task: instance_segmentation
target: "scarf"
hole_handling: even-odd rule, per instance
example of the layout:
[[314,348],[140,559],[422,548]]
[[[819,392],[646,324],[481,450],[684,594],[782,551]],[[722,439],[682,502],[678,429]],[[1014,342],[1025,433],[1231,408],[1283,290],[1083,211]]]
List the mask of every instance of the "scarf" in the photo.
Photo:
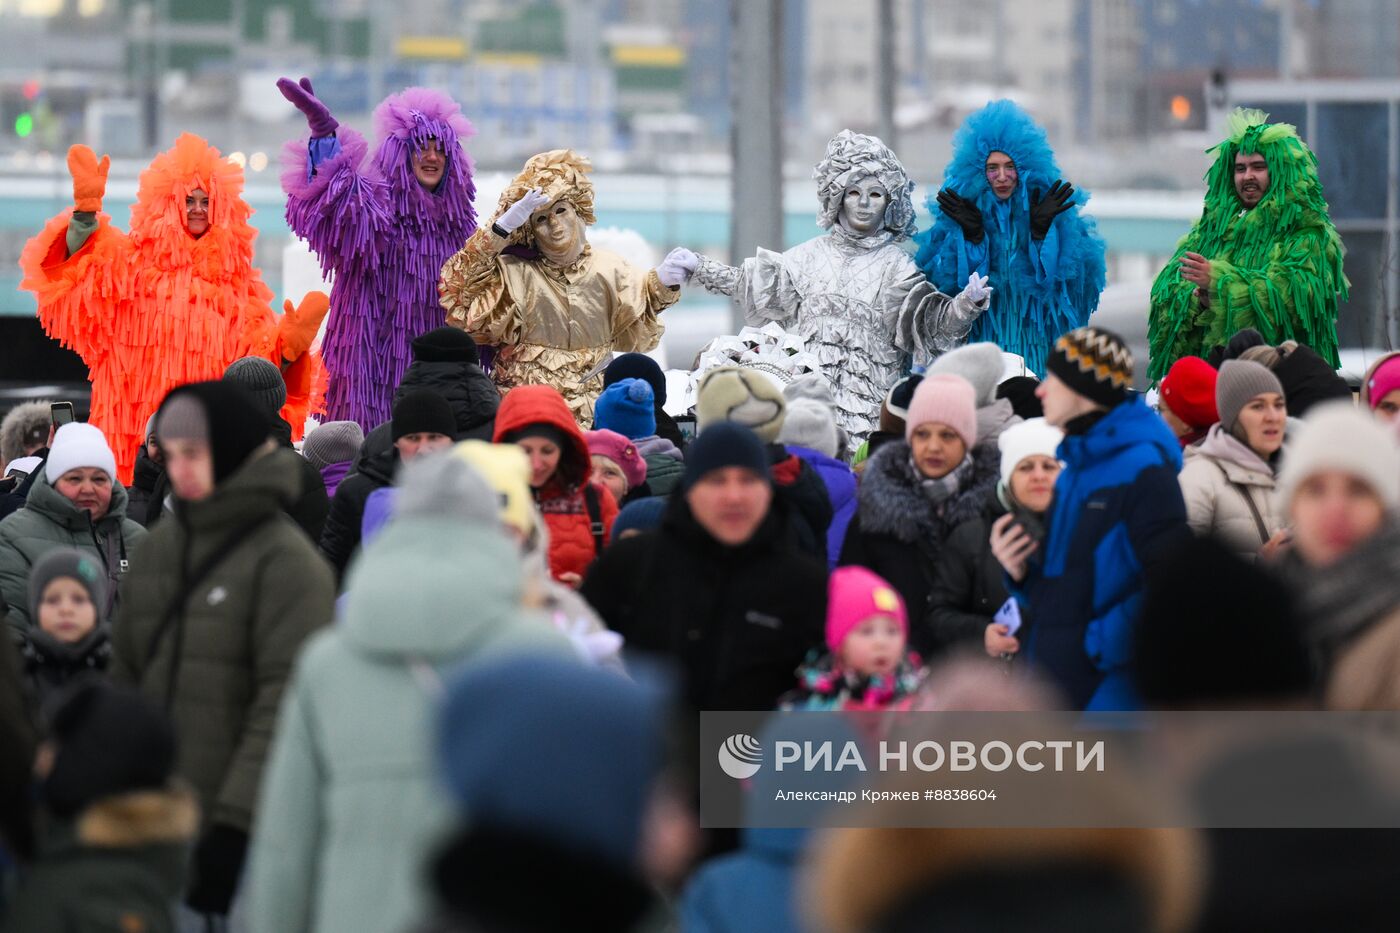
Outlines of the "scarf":
[[931,479],[926,477],[919,471],[911,452],[910,467],[922,492],[933,505],[940,507],[950,498],[962,489],[973,471],[973,458],[969,451],[958,466],[941,478]]
[[1393,523],[1385,529],[1324,570],[1313,570],[1306,575],[1302,591],[1306,619],[1310,620],[1310,640],[1325,662],[1329,662],[1345,644],[1400,608],[1400,525]]

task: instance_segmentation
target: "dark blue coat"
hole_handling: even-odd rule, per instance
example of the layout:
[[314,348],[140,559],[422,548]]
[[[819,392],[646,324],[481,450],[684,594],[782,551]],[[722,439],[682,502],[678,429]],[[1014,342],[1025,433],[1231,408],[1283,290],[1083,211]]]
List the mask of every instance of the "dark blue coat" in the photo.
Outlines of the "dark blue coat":
[[831,504],[833,515],[827,534],[828,565],[832,570],[836,567],[850,521],[856,514],[858,503],[858,488],[856,476],[847,464],[807,447],[787,445],[788,451],[810,464],[823,481]]
[[1137,397],[1116,407],[1085,433],[1066,437],[1057,451],[1065,466],[1057,481],[1047,535],[1021,586],[1013,589],[1029,617],[1028,665],[1054,681],[1075,709],[1132,709],[1138,706],[1127,672],[1136,622],[1142,607],[1145,571],[1175,544],[1189,537],[1185,508],[1177,477],[1182,462],[1179,444],[1162,420]]
[[809,831],[796,828],[751,828],[744,829],[742,850],[715,859],[702,866],[692,878],[683,896],[680,907],[681,929],[689,933],[746,933],[751,930],[772,933],[798,933],[803,925],[798,921],[795,882],[800,855]]

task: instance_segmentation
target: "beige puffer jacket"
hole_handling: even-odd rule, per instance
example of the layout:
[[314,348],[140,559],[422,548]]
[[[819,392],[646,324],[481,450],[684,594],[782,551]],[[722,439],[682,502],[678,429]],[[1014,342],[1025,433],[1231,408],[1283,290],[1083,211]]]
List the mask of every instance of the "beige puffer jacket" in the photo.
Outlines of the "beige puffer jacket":
[[1213,426],[1200,446],[1186,449],[1185,463],[1179,477],[1190,527],[1199,536],[1212,535],[1244,559],[1254,561],[1261,546],[1287,523],[1284,511],[1275,494],[1275,478],[1272,468],[1248,447],[1217,424]]

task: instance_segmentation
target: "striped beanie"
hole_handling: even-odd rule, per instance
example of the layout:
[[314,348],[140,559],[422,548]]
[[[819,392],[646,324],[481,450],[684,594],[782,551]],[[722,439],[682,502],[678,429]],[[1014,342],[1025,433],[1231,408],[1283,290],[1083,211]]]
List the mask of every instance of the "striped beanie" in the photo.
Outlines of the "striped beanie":
[[1047,369],[1074,391],[1101,406],[1111,408],[1125,400],[1133,381],[1133,360],[1131,352],[1121,338],[1111,332],[1099,328],[1087,326],[1070,331],[1059,338],[1047,360]]

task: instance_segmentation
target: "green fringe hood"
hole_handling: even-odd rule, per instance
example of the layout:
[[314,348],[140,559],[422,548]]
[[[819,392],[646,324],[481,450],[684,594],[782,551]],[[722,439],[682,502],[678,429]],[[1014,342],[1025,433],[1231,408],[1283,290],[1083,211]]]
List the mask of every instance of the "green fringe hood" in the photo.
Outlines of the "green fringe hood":
[[[1314,155],[1291,124],[1269,124],[1263,111],[1238,109],[1230,117],[1230,136],[1209,151],[1218,156],[1206,175],[1207,191],[1203,213],[1152,285],[1149,321],[1149,379],[1158,383],[1177,359],[1187,355],[1205,356],[1243,328],[1256,328],[1272,346],[1290,339],[1311,347],[1334,366],[1339,365],[1336,326],[1338,299],[1347,296],[1348,283],[1343,271],[1344,246],[1328,215]],[[1270,174],[1270,186],[1254,209],[1244,210],[1233,185],[1234,161],[1238,153],[1264,155]],[[1211,259],[1210,307],[1202,310],[1192,296],[1196,286],[1181,278],[1178,259],[1190,250]]]

